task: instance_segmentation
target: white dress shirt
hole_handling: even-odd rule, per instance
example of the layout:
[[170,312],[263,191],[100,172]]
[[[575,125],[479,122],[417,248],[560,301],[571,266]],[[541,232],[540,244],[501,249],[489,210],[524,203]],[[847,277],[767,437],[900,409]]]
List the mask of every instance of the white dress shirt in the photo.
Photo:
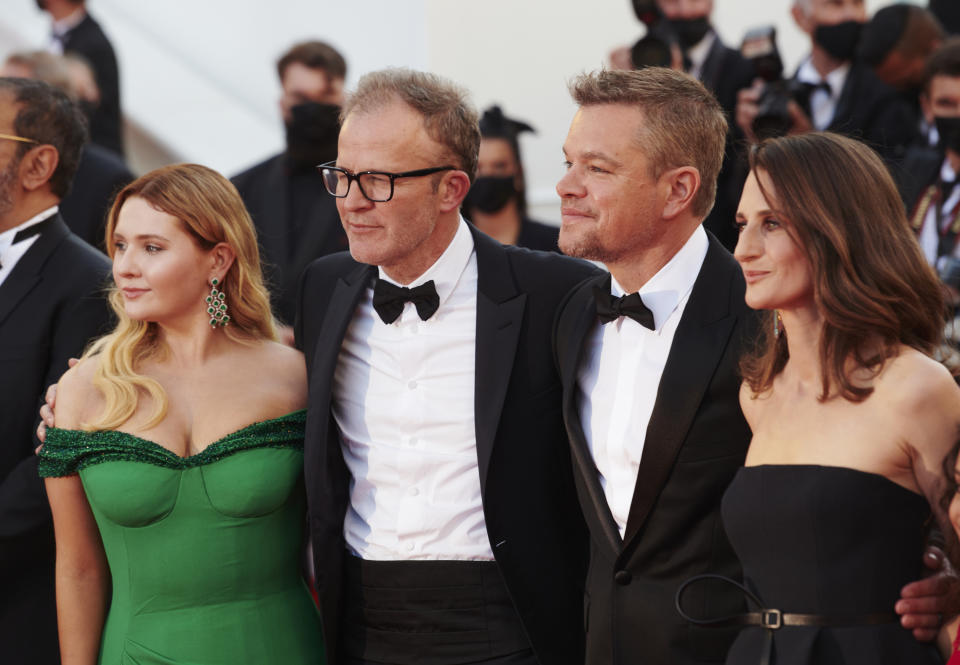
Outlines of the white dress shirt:
[[51,36],[48,51],[58,55],[62,55],[64,51],[63,44],[64,38],[66,34],[82,22],[86,16],[86,11],[81,7],[79,7],[67,16],[52,22]]
[[[919,235],[920,245],[929,264],[938,269],[938,252],[940,233],[941,229],[937,228],[937,214],[936,205],[930,205],[924,218]],[[950,224],[952,220],[952,213],[960,202],[960,186],[956,186],[946,200],[941,204],[940,223],[945,226]],[[946,182],[954,180],[957,175],[950,165],[949,160],[945,159],[941,167],[940,176],[941,180]],[[953,249],[952,256],[960,258],[960,242]]]
[[812,64],[811,60],[807,59],[800,67],[795,78],[801,82],[817,85],[825,81],[830,87],[830,93],[821,89],[816,89],[810,96],[811,121],[816,129],[822,131],[826,129],[834,119],[837,105],[850,70],[850,62],[845,64],[829,73],[826,77],[822,77]]
[[0,284],[2,284],[18,262],[40,236],[34,235],[15,244],[11,243],[18,232],[45,220],[58,212],[58,206],[54,206],[43,211],[19,225],[0,233]]
[[[648,423],[654,407],[660,382],[676,330],[708,250],[708,238],[702,227],[698,227],[678,253],[638,291],[644,303],[653,313],[656,330],[650,330],[629,318],[623,317],[604,325],[597,323],[589,335],[577,381],[577,394],[580,419],[608,504],[622,536],[625,530],[644,446]],[[621,297],[625,293],[615,279],[611,279],[612,294]]]
[[[346,332],[334,375],[333,414],[342,434],[344,459],[351,474],[350,503],[344,523],[345,543],[353,553],[367,560],[493,560],[483,513],[476,444],[474,409],[477,283],[478,275],[473,238],[462,219],[453,240],[435,264],[408,286],[412,288],[433,279],[441,304],[432,318],[421,322],[414,305],[407,302],[399,319],[385,325],[372,307],[372,286],[367,289]],[[390,280],[381,269],[379,278]]]
[[701,40],[687,50],[685,54],[690,62],[688,74],[701,81],[703,67],[713,45],[716,39],[715,33],[711,28]]

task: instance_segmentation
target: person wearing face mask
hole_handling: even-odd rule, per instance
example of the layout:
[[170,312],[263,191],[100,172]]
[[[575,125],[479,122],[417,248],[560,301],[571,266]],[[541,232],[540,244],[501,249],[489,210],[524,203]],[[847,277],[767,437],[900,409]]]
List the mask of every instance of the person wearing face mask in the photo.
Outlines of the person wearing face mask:
[[[879,152],[889,164],[902,160],[907,148],[917,135],[915,116],[908,103],[900,98],[896,90],[882,82],[868,65],[858,61],[855,56],[867,16],[865,0],[794,0],[791,12],[798,26],[811,38],[811,52],[796,71],[795,80],[806,85],[809,93],[804,106],[792,101],[789,108],[794,123],[788,133],[795,134],[816,130],[826,130],[847,135],[863,141]],[[739,93],[735,119],[750,141],[756,141],[752,128],[763,85],[756,84]]]
[[928,262],[943,273],[951,259],[960,259],[960,248],[957,239],[960,228],[960,188],[955,187],[960,169],[960,38],[950,38],[927,61],[920,101],[926,122],[935,128],[939,139],[936,146],[917,145],[908,152],[901,177],[900,192],[908,211],[908,216]]
[[484,112],[479,122],[481,137],[478,164],[478,174],[462,205],[463,213],[477,228],[504,244],[525,247],[532,249],[558,252],[559,228],[530,219],[527,215],[524,174],[520,156],[518,135],[524,131],[534,132],[533,128],[526,123],[506,117],[499,106],[492,106]]
[[284,151],[231,178],[255,223],[275,314],[282,323],[281,338],[292,343],[292,333],[289,325],[293,323],[298,279],[305,266],[316,258],[347,249],[347,242],[333,198],[325,193],[316,166],[336,159],[340,108],[343,101],[343,85],[346,74],[346,63],[342,55],[330,45],[319,41],[308,41],[295,45],[278,60],[277,70],[282,88],[280,107],[285,126],[286,146]]

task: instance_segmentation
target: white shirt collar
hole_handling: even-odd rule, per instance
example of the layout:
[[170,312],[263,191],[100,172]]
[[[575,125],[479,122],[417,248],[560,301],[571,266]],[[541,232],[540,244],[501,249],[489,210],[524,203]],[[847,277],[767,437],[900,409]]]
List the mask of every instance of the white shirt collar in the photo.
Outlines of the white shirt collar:
[[13,239],[18,232],[29,227],[39,223],[47,219],[57,213],[59,208],[56,205],[42,211],[33,217],[22,223],[1,233],[0,234],[0,251],[12,245]]
[[[412,288],[420,285],[433,279],[441,307],[453,292],[463,273],[474,250],[474,243],[472,235],[465,221],[460,217],[458,227],[453,239],[435,263],[422,274],[406,286]],[[383,267],[378,267],[378,273],[380,278],[403,287],[384,272]]]
[[830,97],[835,100],[839,98],[850,70],[851,63],[847,62],[831,72],[826,77],[822,77],[813,65],[811,59],[807,58],[799,68],[796,75],[796,79],[801,82],[813,84],[818,84],[825,81],[831,88]]
[[85,8],[78,7],[73,13],[59,20],[52,21],[52,31],[54,35],[61,37],[81,23],[86,16]]
[[699,78],[704,64],[716,39],[716,33],[711,29],[706,34],[699,42],[691,47],[686,51],[686,55],[690,62],[690,72],[692,76],[695,71]]
[[957,174],[950,165],[949,159],[944,159],[940,172],[940,177],[943,182],[949,182],[955,180],[957,176]]
[[[702,226],[698,226],[680,250],[649,280],[638,291],[644,303],[653,312],[655,325],[658,331],[684,298],[692,289],[698,275],[709,246],[709,240]],[[611,293],[618,297],[625,295],[625,291],[611,274]]]

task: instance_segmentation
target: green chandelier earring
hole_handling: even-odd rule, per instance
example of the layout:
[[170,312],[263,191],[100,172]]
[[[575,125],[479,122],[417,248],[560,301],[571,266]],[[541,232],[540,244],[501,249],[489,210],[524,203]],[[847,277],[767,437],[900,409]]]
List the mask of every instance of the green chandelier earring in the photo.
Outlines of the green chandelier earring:
[[230,317],[227,313],[227,305],[225,302],[225,293],[221,290],[217,288],[220,283],[218,279],[214,278],[211,281],[211,293],[204,299],[207,306],[207,312],[210,316],[209,324],[212,328],[223,327],[229,324]]

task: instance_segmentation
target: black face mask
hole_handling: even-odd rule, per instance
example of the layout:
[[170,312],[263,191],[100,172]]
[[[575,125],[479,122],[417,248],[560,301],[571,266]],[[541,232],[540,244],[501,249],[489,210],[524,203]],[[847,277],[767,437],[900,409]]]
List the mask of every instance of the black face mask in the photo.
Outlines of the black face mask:
[[864,23],[856,21],[845,21],[840,23],[831,25],[817,25],[813,34],[813,41],[821,47],[829,55],[836,60],[844,62],[851,60],[855,54]]
[[960,154],[960,117],[949,117],[935,116],[935,123],[939,137],[939,144],[941,148],[951,150]]
[[668,21],[682,49],[688,49],[701,41],[710,29],[710,23],[706,16],[690,19],[672,19]]
[[335,159],[337,155],[337,144],[340,126],[339,121],[340,106],[308,102],[291,107],[291,121],[286,124],[286,136],[287,152],[295,169],[304,170]]
[[463,207],[468,210],[478,210],[484,213],[490,214],[500,211],[517,193],[514,181],[515,176],[484,176],[476,179],[464,200]]

